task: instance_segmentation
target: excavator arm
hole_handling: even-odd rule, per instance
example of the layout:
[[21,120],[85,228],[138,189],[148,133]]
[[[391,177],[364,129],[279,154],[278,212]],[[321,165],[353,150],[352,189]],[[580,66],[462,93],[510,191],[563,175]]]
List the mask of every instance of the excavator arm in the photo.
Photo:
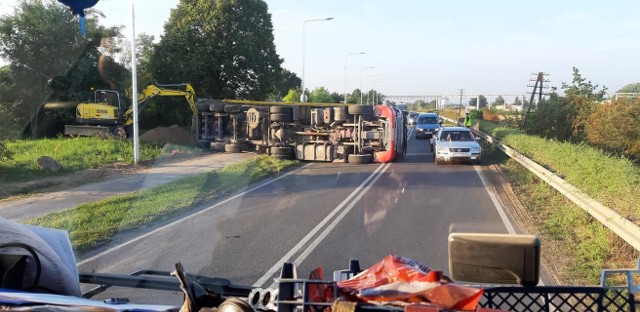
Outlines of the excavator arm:
[[[142,110],[149,102],[153,98],[157,96],[175,96],[179,97],[181,96],[185,97],[193,114],[197,114],[197,109],[195,101],[195,92],[192,86],[188,83],[182,84],[160,84],[150,83],[138,94],[139,110]],[[125,125],[126,126],[133,124],[133,105],[124,113]]]

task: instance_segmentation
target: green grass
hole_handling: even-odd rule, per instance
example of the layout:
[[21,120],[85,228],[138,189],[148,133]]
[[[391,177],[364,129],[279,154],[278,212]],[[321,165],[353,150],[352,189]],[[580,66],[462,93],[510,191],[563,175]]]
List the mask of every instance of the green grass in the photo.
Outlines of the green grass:
[[[7,146],[14,156],[10,159],[0,160],[0,179],[4,181],[18,181],[54,175],[58,175],[120,162],[133,163],[133,143],[128,140],[104,139],[92,137],[72,138],[61,138],[48,139],[8,141]],[[49,156],[56,160],[61,166],[61,170],[56,173],[37,169],[36,160],[41,156]],[[140,160],[146,160],[155,158],[160,155],[161,149],[153,145],[140,143]]]
[[513,160],[508,160],[503,167],[509,181],[523,204],[529,211],[542,238],[543,253],[553,251],[552,258],[564,264],[555,263],[554,266],[566,268],[559,273],[562,284],[575,285],[593,285],[598,283],[600,273],[603,268],[630,268],[634,263],[634,255],[627,259],[622,255],[632,253],[628,248],[624,248],[625,243],[609,230],[559,193],[545,183],[541,181],[526,169]]
[[[536,227],[543,238],[543,245],[549,246],[546,250],[553,250],[554,257],[562,262],[563,271],[559,272],[562,283],[580,285],[598,284],[600,271],[605,268],[629,268],[635,266],[635,261],[640,254],[583,210],[513,160],[500,161],[500,157],[492,157],[497,159],[520,200],[532,216]],[[611,156],[591,146],[559,142],[524,134],[521,130],[487,121],[480,121],[480,129],[496,138],[552,171],[593,198],[631,220],[640,221],[640,169],[628,160]],[[487,148],[487,154],[495,156],[495,148]]]
[[180,211],[184,211],[198,204],[237,190],[269,175],[279,173],[288,167],[294,165],[297,161],[280,160],[267,156],[260,156],[240,163],[228,166],[219,171],[192,176],[143,191],[108,198],[98,202],[81,205],[75,208],[53,213],[27,221],[26,223],[67,230],[75,249],[87,249],[103,241],[108,240],[117,232],[134,229],[145,224],[162,220]]

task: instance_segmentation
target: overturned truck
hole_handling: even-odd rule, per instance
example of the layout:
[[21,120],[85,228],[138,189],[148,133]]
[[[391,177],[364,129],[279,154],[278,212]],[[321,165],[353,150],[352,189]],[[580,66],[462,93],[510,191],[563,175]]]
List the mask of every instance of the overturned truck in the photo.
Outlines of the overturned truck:
[[219,152],[231,152],[254,151],[263,152],[282,159],[294,159],[310,161],[337,162],[346,162],[358,164],[377,162],[391,162],[405,155],[407,146],[406,117],[402,111],[393,106],[380,105],[376,106],[308,103],[300,103],[288,104],[275,102],[238,101],[227,100],[223,101],[202,99],[197,102],[197,113],[194,117],[194,123],[198,145]]

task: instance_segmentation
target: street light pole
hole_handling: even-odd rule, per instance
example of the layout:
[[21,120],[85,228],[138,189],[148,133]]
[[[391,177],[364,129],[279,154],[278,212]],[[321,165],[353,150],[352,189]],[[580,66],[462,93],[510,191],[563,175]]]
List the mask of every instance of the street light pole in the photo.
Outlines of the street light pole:
[[132,83],[132,98],[133,120],[133,145],[134,153],[133,158],[134,164],[137,164],[139,160],[139,126],[137,86],[137,78],[136,55],[136,41],[135,18],[135,0],[131,0],[131,20],[132,26],[131,61]]
[[347,79],[347,68],[348,56],[355,55],[362,55],[366,53],[364,52],[359,52],[355,53],[349,53],[345,55],[345,64],[344,68],[345,84],[344,103],[345,104],[347,104],[347,96],[348,92]]
[[370,80],[371,77],[376,77],[380,75],[378,74],[372,74],[367,77],[367,83],[366,81],[367,89],[367,104],[368,106],[371,98],[370,92],[371,90],[372,89],[370,85],[371,85]]
[[373,83],[374,97],[373,106],[377,105],[377,93],[379,93],[375,90],[376,86],[376,83],[380,83],[384,82],[382,80],[378,80]]
[[303,21],[302,38],[302,69],[301,90],[301,94],[300,101],[302,102],[306,102],[305,90],[304,86],[305,78],[305,27],[307,22],[316,22],[333,20],[333,17],[326,17],[328,18],[318,19],[311,19]]
[[362,105],[363,99],[363,93],[362,86],[363,74],[365,69],[373,69],[376,67],[374,66],[368,66],[366,67],[362,67],[361,69],[360,86],[360,90],[361,94],[360,99],[360,105]]

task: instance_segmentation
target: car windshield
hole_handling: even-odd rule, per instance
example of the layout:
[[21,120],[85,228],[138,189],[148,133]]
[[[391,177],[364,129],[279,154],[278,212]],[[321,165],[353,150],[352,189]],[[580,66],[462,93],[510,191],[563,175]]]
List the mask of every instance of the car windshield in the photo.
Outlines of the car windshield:
[[[0,5],[0,274],[0,299],[5,288],[88,297],[101,301],[126,297],[130,302],[181,306],[184,296],[171,272],[179,262],[189,274],[225,278],[235,285],[272,289],[284,262],[294,263],[299,277],[332,280],[334,271],[344,269],[356,258],[364,270],[391,255],[412,259],[436,271],[437,281],[411,284],[429,287],[451,280],[460,284],[491,284],[495,281],[459,280],[449,258],[452,232],[492,233],[538,237],[540,253],[540,285],[600,285],[601,270],[635,268],[640,254],[640,49],[640,1],[439,1],[131,0],[1,0]],[[85,274],[154,275],[130,285],[152,285],[159,289],[140,291],[122,287],[95,287],[114,280],[93,281]],[[470,245],[461,264],[484,264],[481,249]],[[478,272],[479,277],[515,276],[504,262],[500,269]],[[296,312],[323,311],[331,304],[318,308],[297,307]],[[270,305],[254,308],[258,311],[281,311]],[[402,299],[410,302],[427,300],[421,295]],[[604,285],[622,283],[619,275]],[[363,294],[342,287],[340,293]]]
[[418,124],[438,124],[438,118],[433,116],[421,116],[423,117],[419,117],[417,121]]
[[442,131],[440,135],[440,140],[449,141],[474,141],[474,139],[470,132],[466,131]]

